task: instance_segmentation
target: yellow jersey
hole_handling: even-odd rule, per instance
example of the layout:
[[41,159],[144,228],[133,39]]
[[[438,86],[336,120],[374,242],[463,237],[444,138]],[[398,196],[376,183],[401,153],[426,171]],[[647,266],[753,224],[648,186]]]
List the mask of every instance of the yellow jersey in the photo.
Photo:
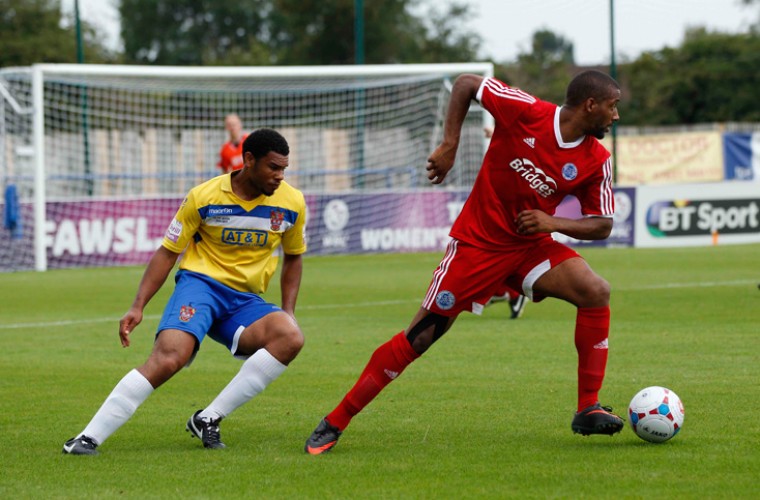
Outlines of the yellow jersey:
[[277,267],[278,257],[275,251],[281,244],[285,254],[296,255],[306,252],[305,231],[306,206],[303,193],[283,181],[271,197],[262,195],[251,201],[246,201],[237,197],[232,190],[230,173],[213,178],[191,189],[178,210],[163,238],[163,246],[173,252],[184,253],[178,268],[206,275],[236,290],[261,294],[267,289],[269,282]]

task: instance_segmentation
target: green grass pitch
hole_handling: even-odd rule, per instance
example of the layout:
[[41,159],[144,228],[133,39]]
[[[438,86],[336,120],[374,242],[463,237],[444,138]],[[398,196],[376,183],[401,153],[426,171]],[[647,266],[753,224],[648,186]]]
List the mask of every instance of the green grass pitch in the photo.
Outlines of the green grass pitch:
[[[304,350],[279,380],[221,424],[228,450],[207,451],[183,430],[188,416],[209,402],[237,371],[240,364],[210,339],[204,343],[194,365],[157,390],[125,425],[102,446],[98,457],[63,456],[62,443],[84,427],[118,380],[147,357],[162,307],[172,288],[169,282],[148,307],[144,323],[132,334],[133,346],[121,349],[116,324],[131,302],[143,269],[122,268],[0,274],[0,436],[2,440],[0,491],[1,498],[549,498],[659,498],[757,498],[760,464],[760,244],[678,249],[583,249],[583,256],[613,287],[610,356],[602,400],[623,414],[633,394],[647,385],[663,385],[679,393],[687,411],[683,430],[674,440],[657,446],[640,440],[628,427],[616,437],[575,435],[569,430],[575,402],[574,308],[555,299],[528,305],[522,319],[510,321],[504,304],[488,307],[481,317],[464,313],[452,330],[357,417],[332,453],[314,458],[303,453],[303,443],[323,415],[334,407],[356,378],[376,346],[407,326],[419,305],[441,254],[307,257],[297,313],[307,340]],[[277,279],[267,297],[277,302]]]

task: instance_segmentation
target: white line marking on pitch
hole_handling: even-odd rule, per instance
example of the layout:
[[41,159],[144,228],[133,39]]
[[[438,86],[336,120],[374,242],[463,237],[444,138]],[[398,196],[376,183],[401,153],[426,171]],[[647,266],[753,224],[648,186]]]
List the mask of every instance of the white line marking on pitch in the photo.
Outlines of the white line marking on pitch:
[[[624,291],[654,290],[659,289],[724,287],[739,286],[758,283],[758,280],[734,280],[732,281],[721,281],[690,283],[668,283],[627,287],[613,287],[613,294],[615,290]],[[49,327],[101,323],[118,323],[121,318],[113,317],[96,318],[73,320],[65,320],[44,322],[0,324],[0,330]],[[297,307],[300,311],[307,310],[340,309],[383,306],[388,305],[398,305],[416,302],[421,303],[422,298],[376,301],[340,304],[327,304],[305,305]],[[159,319],[161,314],[144,315],[143,320]]]

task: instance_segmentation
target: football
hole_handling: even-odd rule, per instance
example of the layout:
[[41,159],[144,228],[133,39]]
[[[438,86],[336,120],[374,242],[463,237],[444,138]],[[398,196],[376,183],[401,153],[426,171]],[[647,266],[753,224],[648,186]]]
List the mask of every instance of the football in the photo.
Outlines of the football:
[[637,436],[648,442],[659,443],[667,441],[679,433],[683,425],[685,413],[682,401],[674,392],[666,388],[658,386],[653,386],[642,389],[634,396],[630,403],[628,412],[630,425]]

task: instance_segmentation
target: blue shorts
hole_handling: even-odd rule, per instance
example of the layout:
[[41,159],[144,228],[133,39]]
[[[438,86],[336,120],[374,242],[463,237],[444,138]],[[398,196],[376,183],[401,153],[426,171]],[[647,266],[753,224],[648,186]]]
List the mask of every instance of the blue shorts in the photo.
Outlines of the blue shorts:
[[248,355],[238,354],[237,349],[239,338],[245,328],[268,314],[283,310],[276,305],[268,303],[256,294],[237,291],[205,275],[185,270],[181,270],[176,273],[175,282],[175,289],[166,306],[157,330],[158,334],[165,329],[177,329],[191,334],[197,338],[196,353],[206,334],[216,341],[226,346],[234,356],[246,359]]

